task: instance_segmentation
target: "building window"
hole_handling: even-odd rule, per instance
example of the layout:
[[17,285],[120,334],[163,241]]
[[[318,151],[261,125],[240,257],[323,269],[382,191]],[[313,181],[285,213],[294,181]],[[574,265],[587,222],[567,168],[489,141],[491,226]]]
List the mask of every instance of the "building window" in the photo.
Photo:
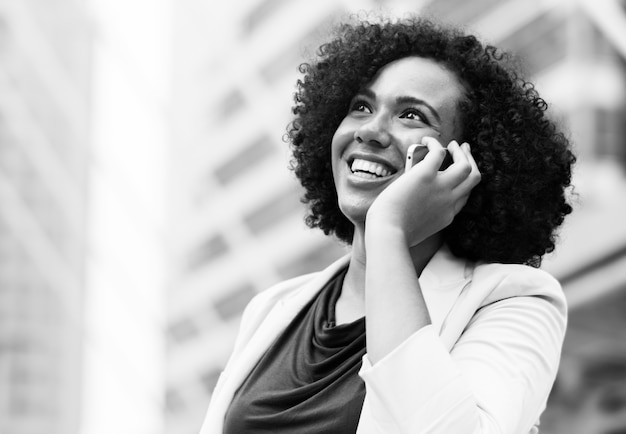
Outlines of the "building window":
[[501,42],[502,48],[511,52],[520,57],[528,74],[535,75],[539,72],[544,70],[564,59],[567,53],[567,33],[566,22],[564,17],[551,13],[546,13],[529,23],[524,27],[509,36]]
[[189,268],[193,270],[198,268],[227,254],[229,250],[226,240],[219,234],[217,234],[212,236],[194,250],[189,260]]
[[214,174],[218,181],[223,185],[228,185],[234,181],[243,174],[250,170],[250,168],[256,166],[276,152],[276,150],[268,136],[262,136],[250,143],[238,152],[231,158],[222,164],[214,170]]
[[7,42],[11,36],[9,26],[6,19],[2,16],[0,16],[0,55],[4,55],[7,47]]
[[219,104],[216,108],[217,116],[216,118],[222,121],[227,120],[232,117],[238,112],[243,109],[245,104],[245,100],[242,93],[237,89],[232,90],[222,98]]
[[626,139],[624,138],[626,133],[626,126],[623,121],[626,115],[626,109],[621,108],[609,109],[597,108],[594,110],[596,123],[595,128],[595,135],[596,139],[594,148],[598,156],[620,162],[624,166],[626,166]]
[[244,221],[255,235],[258,235],[274,226],[278,224],[288,216],[292,214],[297,210],[300,210],[300,203],[295,192],[291,191],[287,191],[280,194],[251,212],[244,217]]
[[214,307],[220,317],[223,321],[227,321],[240,315],[248,303],[256,293],[253,285],[246,283],[227,292],[228,294],[214,303]]
[[483,15],[499,3],[503,2],[496,0],[474,0],[470,1],[448,0],[438,0],[430,3],[425,12],[429,15],[440,17],[448,21],[452,21],[458,23],[467,23],[472,21]]
[[174,389],[170,389],[166,391],[165,398],[165,404],[168,411],[172,413],[177,413],[182,411],[185,407],[185,403],[181,393]]
[[242,21],[242,28],[244,36],[249,36],[255,31],[284,5],[288,2],[285,0],[262,0],[257,6],[252,9]]
[[198,335],[198,330],[193,320],[189,318],[185,318],[174,322],[168,327],[168,334],[171,340],[176,343],[181,343],[190,339]]
[[215,388],[221,372],[219,369],[212,369],[206,373],[201,376],[200,380],[204,388],[208,394],[211,394]]
[[297,73],[297,67],[302,61],[299,51],[294,47],[290,47],[290,49],[284,52],[269,61],[260,69],[259,74],[268,84],[272,85],[279,82],[284,78],[286,73]]
[[269,84],[272,85],[287,79],[292,80],[286,75],[290,73],[298,74],[300,64],[304,61],[302,47],[317,47],[324,41],[321,35],[326,34],[325,26],[333,23],[336,17],[342,14],[343,10],[340,6],[337,10],[331,13],[317,25],[312,28],[307,34],[299,38],[296,43],[273,58],[262,66],[259,72],[260,76]]

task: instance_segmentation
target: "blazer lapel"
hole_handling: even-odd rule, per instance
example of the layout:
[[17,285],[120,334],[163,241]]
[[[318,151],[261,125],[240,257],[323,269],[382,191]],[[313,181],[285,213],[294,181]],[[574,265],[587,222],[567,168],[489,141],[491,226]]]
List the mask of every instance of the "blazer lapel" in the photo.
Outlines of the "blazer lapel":
[[438,332],[449,351],[459,337],[454,334],[454,327],[449,328],[447,321],[449,314],[459,299],[460,295],[470,282],[472,267],[468,265],[466,261],[458,258],[451,253],[448,247],[444,245],[433,257],[423,271],[419,279],[423,294],[431,319],[432,324]]

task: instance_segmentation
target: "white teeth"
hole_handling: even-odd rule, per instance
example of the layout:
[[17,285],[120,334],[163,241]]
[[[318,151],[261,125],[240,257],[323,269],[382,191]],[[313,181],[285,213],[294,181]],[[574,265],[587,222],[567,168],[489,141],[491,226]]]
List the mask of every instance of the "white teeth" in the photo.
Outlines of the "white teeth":
[[374,174],[366,172],[364,172],[356,171],[358,172],[354,172],[354,175],[361,178],[371,179],[375,179],[378,177]]
[[377,163],[361,159],[356,159],[352,161],[351,169],[353,173],[365,172],[380,177],[385,177],[391,175],[391,173],[384,165]]

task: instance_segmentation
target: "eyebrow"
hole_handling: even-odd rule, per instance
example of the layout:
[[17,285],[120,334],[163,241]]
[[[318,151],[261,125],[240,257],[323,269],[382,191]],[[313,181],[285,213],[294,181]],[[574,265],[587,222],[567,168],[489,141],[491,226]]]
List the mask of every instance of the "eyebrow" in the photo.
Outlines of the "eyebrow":
[[[427,102],[419,98],[414,97],[410,96],[400,96],[396,98],[396,104],[407,104],[420,105],[426,107],[431,113],[439,123],[441,123],[441,119],[437,111],[434,107]],[[357,95],[362,95],[369,98],[375,100],[377,95],[370,89],[366,88],[359,91]]]

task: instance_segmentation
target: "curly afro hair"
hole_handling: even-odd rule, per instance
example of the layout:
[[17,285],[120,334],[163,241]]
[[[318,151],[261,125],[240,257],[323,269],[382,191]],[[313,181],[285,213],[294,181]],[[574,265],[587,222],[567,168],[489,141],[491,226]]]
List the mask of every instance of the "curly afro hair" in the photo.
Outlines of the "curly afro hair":
[[287,130],[293,154],[291,166],[305,190],[302,201],[308,204],[307,226],[320,228],[326,234],[332,234],[349,244],[355,229],[339,209],[331,168],[331,139],[348,110],[350,101],[361,88],[371,81],[379,69],[392,61],[409,56],[418,56],[434,60],[456,74],[465,87],[467,99],[460,102],[462,136],[456,140],[469,142],[482,177],[481,183],[473,189],[466,205],[442,234],[453,254],[475,261],[517,263],[539,266],[543,255],[554,250],[556,229],[572,210],[566,196],[571,180],[571,170],[575,160],[567,139],[546,116],[547,104],[538,94],[532,84],[522,79],[511,64],[512,57],[491,46],[481,44],[475,37],[421,18],[411,18],[406,20],[371,22],[366,20],[338,25],[334,39],[320,46],[317,61],[299,66],[304,79],[298,80],[293,111],[295,118]]

